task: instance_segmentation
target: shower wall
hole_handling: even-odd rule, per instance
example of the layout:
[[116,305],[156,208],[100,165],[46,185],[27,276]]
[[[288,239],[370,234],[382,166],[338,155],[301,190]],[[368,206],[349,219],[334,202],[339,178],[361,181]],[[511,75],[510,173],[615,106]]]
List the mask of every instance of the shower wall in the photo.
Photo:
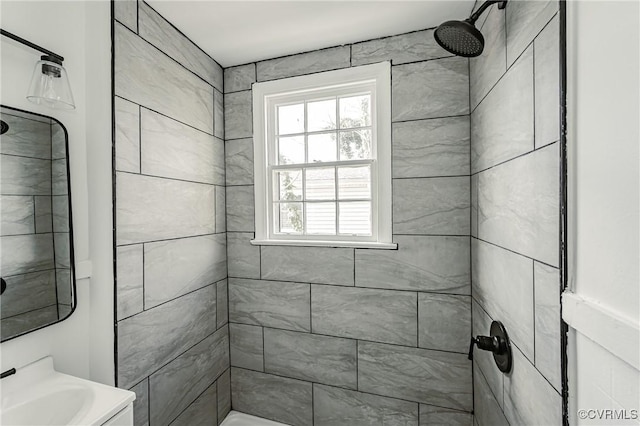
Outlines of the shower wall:
[[201,424],[223,419],[230,407],[229,341],[227,319],[227,269],[225,215],[225,182],[222,107],[223,69],[144,2],[116,1],[114,7],[115,206],[116,314],[116,385],[136,391],[135,425]]
[[[289,424],[301,425],[388,424],[425,425],[429,424],[470,425],[472,421],[472,371],[466,354],[471,330],[470,245],[469,60],[452,56],[436,45],[431,29],[412,33],[257,62],[225,69],[225,114],[228,251],[232,408]],[[393,234],[399,250],[306,247],[254,246],[249,242],[254,236],[252,83],[378,62],[392,61],[393,177]]]
[[557,1],[510,1],[504,11],[492,6],[479,25],[486,40],[485,52],[478,58],[470,60],[472,211],[472,288],[473,334],[488,334],[491,320],[498,320],[504,323],[511,339],[514,355],[512,373],[504,375],[498,370],[488,352],[476,351],[474,362],[474,399],[475,419],[479,426],[539,424],[562,424],[560,305],[560,195],[559,22]]

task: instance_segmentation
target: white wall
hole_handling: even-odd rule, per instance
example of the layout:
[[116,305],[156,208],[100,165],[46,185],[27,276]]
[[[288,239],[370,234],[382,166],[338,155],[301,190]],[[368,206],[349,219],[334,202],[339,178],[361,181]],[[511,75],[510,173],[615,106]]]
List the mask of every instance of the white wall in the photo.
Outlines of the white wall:
[[[110,221],[98,222],[89,206],[96,204],[96,198],[111,198],[110,175],[105,193],[90,194],[88,188],[94,189],[96,185],[87,181],[94,176],[87,171],[87,155],[95,152],[95,146],[109,146],[109,154],[103,159],[110,171],[111,152],[110,113],[110,77],[109,54],[110,43],[108,2],[79,2],[45,1],[41,2],[1,1],[1,28],[60,54],[65,57],[64,65],[68,73],[76,105],[73,111],[54,110],[28,102],[25,97],[35,62],[39,59],[40,53],[2,36],[1,43],[1,81],[0,100],[1,104],[55,117],[66,126],[69,136],[75,258],[78,277],[77,286],[78,307],[71,317],[57,324],[4,343],[0,346],[2,371],[12,367],[19,367],[47,355],[53,355],[57,370],[87,378],[93,377],[104,382],[113,381],[113,280],[108,277],[101,265],[110,259],[92,259],[92,255],[103,255],[97,247],[111,247],[111,241],[96,239],[97,230],[103,227],[111,230]],[[109,345],[111,340],[109,353],[95,356],[91,345],[97,340],[101,342],[100,347]],[[96,270],[91,279],[91,260],[96,264]],[[89,45],[93,42],[99,42],[96,47]]]

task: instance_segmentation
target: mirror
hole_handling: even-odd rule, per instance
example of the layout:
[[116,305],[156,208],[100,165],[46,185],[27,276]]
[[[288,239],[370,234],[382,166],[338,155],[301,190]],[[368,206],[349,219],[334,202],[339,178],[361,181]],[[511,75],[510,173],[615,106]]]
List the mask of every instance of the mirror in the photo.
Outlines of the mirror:
[[3,106],[0,110],[1,129],[0,142],[0,275],[2,279],[2,293],[0,297],[0,340],[4,341],[60,321],[68,317],[73,311],[76,305],[70,185],[69,179],[67,131],[61,123],[50,117]]

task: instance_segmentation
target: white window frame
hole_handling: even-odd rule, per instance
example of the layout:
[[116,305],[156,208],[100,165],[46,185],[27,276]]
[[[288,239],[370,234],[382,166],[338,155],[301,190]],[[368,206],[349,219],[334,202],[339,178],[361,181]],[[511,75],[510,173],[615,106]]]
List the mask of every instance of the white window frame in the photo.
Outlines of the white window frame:
[[[250,242],[255,245],[278,245],[378,248],[394,249],[398,246],[392,243],[392,209],[391,190],[392,186],[391,161],[391,62],[382,62],[376,64],[354,67],[338,70],[253,84],[253,128],[254,156],[255,229],[255,239]],[[293,96],[308,95],[312,97],[314,92],[341,91],[352,88],[355,90],[369,84],[374,90],[372,98],[372,110],[375,115],[372,120],[372,132],[375,140],[372,156],[372,236],[368,237],[310,235],[277,235],[272,233],[270,223],[273,223],[270,180],[270,162],[275,158],[274,147],[269,144],[270,119],[273,120],[273,105]],[[337,163],[326,163],[329,167]]]

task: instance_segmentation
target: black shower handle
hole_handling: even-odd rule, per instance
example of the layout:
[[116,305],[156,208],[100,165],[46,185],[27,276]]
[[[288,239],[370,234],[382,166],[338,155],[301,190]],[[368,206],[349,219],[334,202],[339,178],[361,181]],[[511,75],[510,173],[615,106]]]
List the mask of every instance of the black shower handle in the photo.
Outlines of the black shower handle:
[[473,355],[474,343],[479,349],[492,352],[497,354],[501,354],[505,353],[506,349],[506,343],[503,339],[498,336],[488,337],[490,336],[478,336],[475,338],[471,337],[470,346],[469,348],[468,359],[471,360],[473,359]]
[[0,278],[1,287],[0,291],[0,295],[4,293],[7,287],[6,281],[2,278]]

